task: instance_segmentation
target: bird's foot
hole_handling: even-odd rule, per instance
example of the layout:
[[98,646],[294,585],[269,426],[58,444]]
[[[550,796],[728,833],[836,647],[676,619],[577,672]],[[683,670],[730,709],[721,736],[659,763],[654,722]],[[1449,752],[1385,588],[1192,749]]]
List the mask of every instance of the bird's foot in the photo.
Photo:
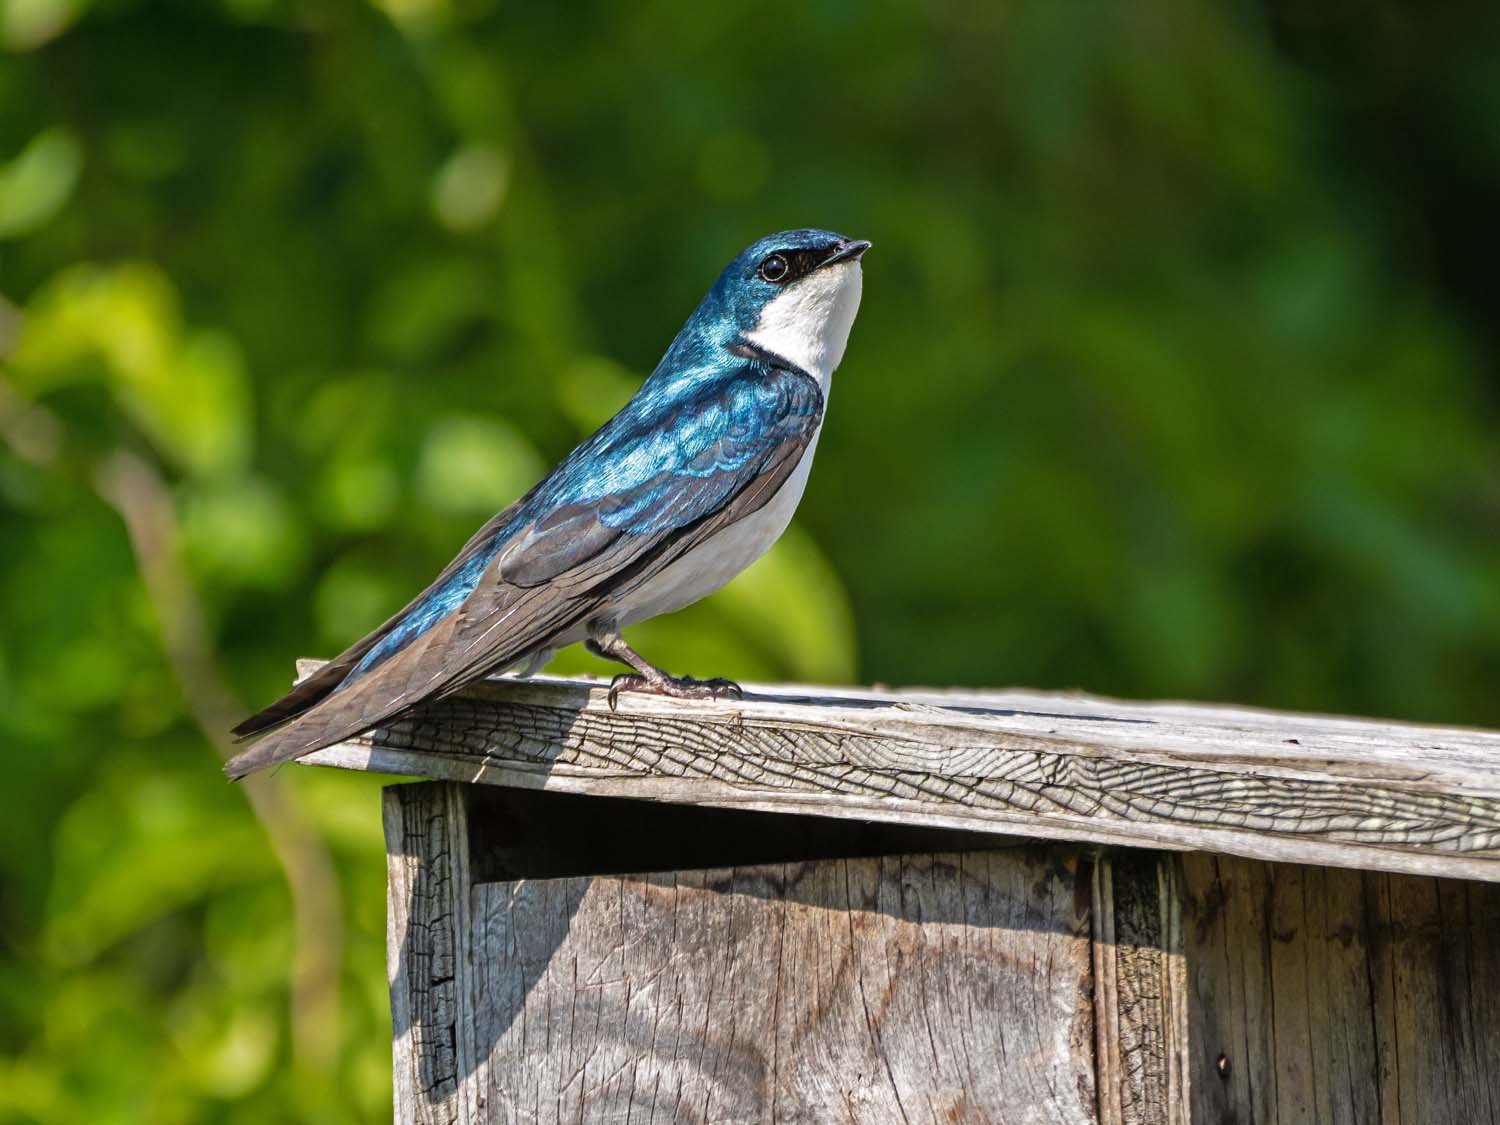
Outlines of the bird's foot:
[[742,691],[739,685],[725,678],[700,680],[689,677],[675,677],[661,673],[659,678],[632,673],[625,673],[614,676],[607,696],[611,712],[616,711],[618,696],[621,691],[633,691],[689,699],[742,699]]

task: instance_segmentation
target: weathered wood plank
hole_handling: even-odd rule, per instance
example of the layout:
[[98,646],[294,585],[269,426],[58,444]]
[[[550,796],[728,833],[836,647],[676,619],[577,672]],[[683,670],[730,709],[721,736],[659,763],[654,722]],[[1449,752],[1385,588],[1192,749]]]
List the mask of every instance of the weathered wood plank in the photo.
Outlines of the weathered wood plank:
[[1226,857],[1182,856],[1185,889],[1184,924],[1190,982],[1191,1094],[1194,1121],[1274,1125],[1383,1125],[1500,1120],[1500,990],[1500,887],[1443,880],[1261,863]]
[[1382,911],[1376,946],[1375,996],[1392,1008],[1393,1042],[1389,1051],[1402,1123],[1437,1120],[1463,1122],[1500,1120],[1500,998],[1493,988],[1500,967],[1500,895],[1491,887],[1472,887],[1447,881],[1371,876],[1365,879]]
[[1143,851],[1100,856],[1094,864],[1092,898],[1096,1033],[1096,1064],[1101,1125],[1188,1125],[1188,1014],[1186,966],[1183,952],[1179,885],[1172,857]]
[[436,784],[390,787],[384,793],[383,814],[388,856],[387,959],[393,1021],[393,1062],[397,1125],[450,1125],[472,1121],[467,1080],[474,1070],[472,1007],[459,999],[472,993],[468,978],[474,963],[468,920],[468,846],[462,798],[456,785]]
[[482,1121],[614,1121],[1095,1122],[1087,875],[1075,861],[1035,849],[789,864],[639,876],[523,880],[474,886],[474,944],[488,951],[476,982]]
[[688,702],[627,695],[612,714],[601,686],[578,682],[494,679],[364,738],[307,758],[312,763],[467,781],[666,801],[841,816],[1114,844],[1214,851],[1256,858],[1500,881],[1500,733],[1169,704],[1153,705],[1031,693],[879,694],[820,689],[817,697],[761,688],[742,702]]

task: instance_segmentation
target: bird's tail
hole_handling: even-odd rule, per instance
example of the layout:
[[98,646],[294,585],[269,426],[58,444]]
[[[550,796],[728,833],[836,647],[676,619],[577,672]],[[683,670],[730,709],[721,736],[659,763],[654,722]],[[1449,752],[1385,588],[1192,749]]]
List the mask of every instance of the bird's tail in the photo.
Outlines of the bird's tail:
[[320,711],[326,712],[348,674],[369,647],[370,637],[361,642],[298,683],[287,693],[268,706],[239,723],[232,731],[238,741],[259,737],[256,743],[230,760],[225,767],[226,773],[235,781],[255,770],[279,764],[335,743],[355,733],[317,720]]
[[536,489],[487,521],[431,584],[395,615],[270,705],[242,721],[231,732],[240,740],[265,735],[251,748],[236,756],[226,765],[226,773],[237,779],[256,769],[284,762],[333,744],[373,726],[406,705],[383,708],[378,704],[366,715],[359,709],[371,706],[369,696],[359,690],[368,686],[372,676],[344,688],[345,678],[382,639],[407,620],[409,614],[446,583],[477,554],[490,549]]
[[358,735],[384,721],[404,707],[374,705],[356,686],[326,695],[319,702],[261,738],[247,749],[228,761],[224,768],[230,779],[238,780],[252,772],[291,761]]
[[[402,653],[394,664],[382,664],[372,672],[345,684],[343,674],[324,678],[315,686],[310,686],[334,665],[326,666],[272,706],[241,724],[240,730],[250,733],[268,730],[254,745],[228,761],[224,771],[235,780],[253,771],[290,761],[359,735],[405,711],[418,702],[448,686],[448,681],[436,676],[419,659],[433,638],[429,633]],[[346,666],[355,650],[351,650],[333,663]]]
[[239,781],[254,771],[284,763],[311,752],[313,748],[303,748],[291,740],[280,738],[276,734],[264,738],[228,761],[223,769],[231,780]]
[[297,683],[291,690],[263,709],[249,716],[233,728],[231,733],[240,741],[262,734],[286,723],[320,703],[337,688],[363,653],[351,654],[325,664],[315,672]]

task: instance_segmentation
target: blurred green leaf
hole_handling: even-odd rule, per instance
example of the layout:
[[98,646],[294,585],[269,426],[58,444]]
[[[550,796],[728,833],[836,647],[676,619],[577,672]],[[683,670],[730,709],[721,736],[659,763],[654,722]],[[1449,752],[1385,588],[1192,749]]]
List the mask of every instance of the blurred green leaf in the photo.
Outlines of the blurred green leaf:
[[0,0],[0,40],[6,48],[17,50],[30,50],[39,47],[60,34],[79,17],[88,6],[88,0]]
[[418,496],[431,509],[489,514],[508,505],[544,475],[547,467],[530,443],[515,428],[504,423],[473,416],[451,416],[437,419],[426,433],[415,476]]
[[256,845],[259,833],[245,817],[226,821],[221,808],[227,801],[205,802],[192,777],[159,771],[121,786],[97,789],[75,805],[59,825],[55,855],[58,873],[47,939],[48,950],[62,963],[77,965],[93,959],[167,911],[266,870],[270,858]]
[[21,388],[38,394],[78,379],[101,379],[124,411],[163,451],[187,470],[208,475],[242,468],[250,452],[251,426],[248,382],[238,345],[225,334],[184,331],[174,287],[157,267],[140,263],[113,267],[77,266],[62,273],[34,297],[13,360]]
[[182,507],[182,529],[185,550],[201,572],[250,585],[265,585],[278,588],[295,572],[302,559],[303,541],[293,512],[273,485],[263,478],[247,477],[208,481],[186,490]]
[[584,356],[573,362],[559,377],[557,383],[557,396],[560,407],[581,433],[592,432],[620,410],[640,386],[641,379],[610,360],[597,356]]
[[432,206],[435,216],[442,225],[457,233],[477,230],[495,216],[503,201],[510,174],[510,164],[506,155],[491,145],[471,144],[459,149],[442,166],[434,180],[432,190]]
[[48,221],[63,207],[73,192],[82,164],[82,153],[77,139],[66,129],[55,128],[45,130],[32,139],[16,157],[0,167],[0,239],[14,238],[28,234]]
[[400,474],[387,458],[350,452],[330,461],[323,471],[319,491],[321,513],[328,526],[354,530],[364,530],[384,526],[399,501],[402,488]]

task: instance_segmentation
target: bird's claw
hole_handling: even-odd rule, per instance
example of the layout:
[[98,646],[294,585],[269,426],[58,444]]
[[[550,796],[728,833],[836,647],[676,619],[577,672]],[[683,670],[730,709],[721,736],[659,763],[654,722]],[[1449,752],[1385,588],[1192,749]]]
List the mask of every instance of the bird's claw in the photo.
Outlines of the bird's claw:
[[620,690],[631,690],[644,691],[650,689],[649,681],[644,677],[636,674],[628,673],[621,673],[612,678],[607,696],[609,708],[613,714],[617,709],[618,697]]
[[632,691],[689,699],[727,699],[740,700],[743,696],[742,690],[737,683],[722,677],[705,680],[698,680],[691,677],[677,677],[663,676],[660,680],[650,679],[643,675],[632,673],[621,673],[612,679],[607,698],[611,712],[616,712],[619,692]]

